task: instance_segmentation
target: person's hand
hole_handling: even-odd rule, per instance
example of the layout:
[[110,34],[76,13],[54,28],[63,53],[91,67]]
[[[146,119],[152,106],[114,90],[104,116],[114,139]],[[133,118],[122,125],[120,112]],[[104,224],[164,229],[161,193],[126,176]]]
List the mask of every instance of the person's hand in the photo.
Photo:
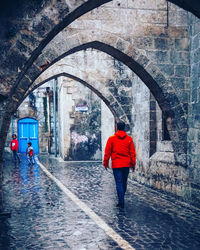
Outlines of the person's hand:
[[132,173],[133,172],[135,171],[135,166],[131,166]]

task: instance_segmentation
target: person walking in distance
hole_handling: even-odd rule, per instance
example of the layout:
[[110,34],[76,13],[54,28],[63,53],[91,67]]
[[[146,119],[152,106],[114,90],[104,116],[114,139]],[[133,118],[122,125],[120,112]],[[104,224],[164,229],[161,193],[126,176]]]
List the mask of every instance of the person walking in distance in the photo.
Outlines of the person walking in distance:
[[113,136],[109,137],[106,145],[103,164],[106,170],[109,168],[109,160],[111,156],[113,173],[116,185],[116,187],[118,198],[119,203],[118,201],[117,207],[124,208],[124,197],[127,187],[127,181],[129,173],[130,167],[133,171],[135,170],[136,160],[136,153],[134,145],[133,140],[125,131],[125,122],[121,121],[117,123],[117,131]]
[[31,141],[30,143],[29,141],[28,146],[26,152],[27,157],[28,161],[28,165],[32,165],[30,164],[34,165],[33,154],[33,149]]
[[12,137],[13,139],[11,140],[10,147],[13,153],[14,162],[17,162],[17,159],[19,163],[20,161],[20,159],[17,152],[18,152],[18,150],[19,144],[15,133],[14,135],[13,133]]

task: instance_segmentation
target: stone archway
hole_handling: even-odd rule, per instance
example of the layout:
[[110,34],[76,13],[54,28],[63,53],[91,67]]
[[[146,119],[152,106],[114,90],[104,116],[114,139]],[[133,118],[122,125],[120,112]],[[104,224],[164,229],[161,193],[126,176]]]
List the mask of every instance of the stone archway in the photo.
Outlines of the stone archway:
[[[16,109],[28,88],[30,87],[41,72],[40,69],[41,64],[46,61],[49,66],[58,58],[66,52],[71,53],[79,47],[83,48],[89,44],[95,48],[97,47],[101,50],[108,50],[108,46],[115,49],[117,54],[121,52],[121,59],[129,68],[136,69],[142,80],[149,84],[149,89],[152,91],[163,111],[171,120],[170,126],[171,136],[173,140],[175,148],[177,152],[177,162],[184,165],[186,149],[185,145],[186,139],[187,129],[185,109],[177,96],[176,89],[171,82],[156,64],[148,50],[143,50],[136,48],[129,38],[115,32],[115,34],[101,31],[95,33],[95,29],[88,32],[84,30],[77,32],[66,38],[67,32],[71,29],[63,29],[61,33],[56,33],[54,37],[44,49],[40,57],[38,57],[29,69],[27,69],[25,76],[19,83],[15,93],[10,98],[10,102],[6,103],[9,107],[10,112],[13,112],[12,109]],[[154,32],[154,35],[158,34],[155,43],[160,42],[158,38],[161,34],[165,34],[165,36],[170,37],[174,29],[169,28],[169,30],[162,28],[164,27],[153,29],[155,25],[151,28],[147,27],[143,24],[144,32],[146,34]],[[178,36],[182,31],[184,36],[186,36],[186,31],[180,28],[176,28],[177,34]],[[148,58],[146,51],[151,56]],[[68,49],[63,45],[67,44]],[[57,45],[56,48],[51,45]],[[5,120],[5,124],[9,123]],[[176,50],[171,52],[176,53]],[[107,45],[106,49],[105,49],[105,45]],[[141,67],[137,67],[138,64]]]
[[[169,118],[171,128],[170,129],[171,137],[173,141],[175,150],[181,148],[179,152],[183,161],[183,156],[186,152],[185,144],[184,144],[186,136],[186,121],[184,117],[184,112],[181,103],[176,95],[172,85],[169,82],[156,66],[151,63],[147,63],[146,68],[143,67],[132,58],[122,52],[111,46],[100,42],[96,41],[81,45],[65,53],[49,64],[46,70],[54,64],[63,58],[68,56],[78,51],[84,50],[88,48],[96,49],[104,52],[121,61],[126,65],[140,77],[154,95],[166,117],[166,119]],[[150,61],[144,55],[140,55],[139,58],[147,62]],[[179,131],[180,133],[181,143],[179,140]],[[152,71],[152,75],[148,74]]]
[[[167,92],[167,90],[172,87],[167,85],[168,82],[159,70],[154,66],[151,63],[147,64],[146,68],[153,73],[154,79],[147,71],[147,70],[138,63],[132,58],[122,52],[111,46],[97,41],[85,44],[84,44],[75,48],[70,51],[65,53],[56,60],[56,61],[71,54],[84,49],[91,48],[95,48],[107,53],[112,56],[121,61],[137,74],[149,88],[158,102],[161,108],[166,114],[167,117],[170,117],[173,127],[170,129],[172,140],[175,138],[174,143],[174,148],[178,149],[177,148],[178,143],[182,149],[178,153],[181,153],[181,158],[185,152],[183,149],[182,151],[183,144],[182,141],[184,141],[184,135],[181,130],[181,141],[180,143],[179,136],[179,132],[177,126],[183,128],[186,124],[184,124],[182,120],[176,119],[175,113],[180,114],[184,114],[178,99],[175,94],[173,90]],[[163,85],[163,90],[157,83],[158,79],[162,87]],[[167,89],[165,95],[163,92],[164,87],[168,88]],[[49,66],[56,62],[54,61]],[[174,93],[171,96],[170,93]],[[154,78],[157,80],[155,82]],[[174,108],[175,105],[175,110]]]
[[[85,157],[88,155],[88,157],[94,157],[93,152],[98,145],[100,145],[102,155],[105,149],[106,141],[109,136],[114,133],[114,127],[115,121],[121,119],[125,121],[127,125],[126,128],[130,128],[130,123],[123,109],[118,102],[112,103],[97,89],[90,83],[83,80],[76,76],[63,72],[64,73],[55,74],[48,78],[43,78],[44,80],[34,85],[34,87],[28,91],[24,99],[31,93],[34,93],[34,90],[41,87],[47,83],[54,79],[57,84],[58,102],[59,103],[56,109],[58,109],[57,120],[59,128],[59,132],[57,132],[59,139],[59,153],[63,159],[68,160],[72,157],[78,156],[80,161],[81,155]],[[84,126],[84,130],[80,129],[82,128],[87,116],[90,122],[92,116],[94,117],[93,121],[95,125],[96,117],[100,114],[101,120],[98,124],[97,129],[100,125],[101,137],[101,141],[95,142],[95,138],[99,140],[99,133],[92,133],[96,137],[91,137],[90,133],[95,129],[92,125],[90,130],[88,127],[90,125]],[[78,99],[81,103],[84,100],[88,103],[89,107],[89,111],[84,116],[80,126],[77,124],[80,124],[80,112],[77,113],[75,108],[78,103]],[[82,137],[88,138],[89,145],[85,145],[84,149],[77,154],[76,141],[78,137],[82,131],[83,135],[87,130],[86,135],[82,136]],[[85,91],[81,92],[79,87],[79,94],[75,93],[73,89],[77,89],[77,83],[79,83],[93,92],[95,95],[91,94],[90,94],[88,99],[84,99],[85,97]],[[83,151],[86,150],[93,140],[94,146],[88,153],[88,154],[84,155]],[[94,98],[96,94],[100,98],[95,97],[96,101],[96,105],[92,104],[91,99],[94,102]],[[63,94],[66,90],[67,98],[67,103],[65,97],[63,100]],[[36,90],[35,95],[38,96],[38,95]],[[22,111],[18,112],[22,114]],[[60,138],[60,132],[62,135]],[[93,112],[90,110],[94,110]],[[90,124],[89,122],[86,124]],[[75,131],[79,131],[78,133]],[[100,153],[98,153],[95,157]]]
[[121,116],[118,115],[115,109],[107,98],[103,96],[101,92],[100,92],[92,86],[92,85],[76,76],[70,74],[65,72],[63,72],[54,75],[50,77],[45,79],[39,83],[35,85],[34,86],[33,88],[28,91],[24,97],[24,99],[33,91],[45,83],[55,78],[57,78],[61,76],[65,76],[66,77],[74,80],[81,83],[82,84],[93,91],[107,106],[109,108],[115,119],[115,120],[124,119],[125,119],[128,124],[129,125],[130,125],[125,113],[123,111],[123,107],[122,109],[119,103],[116,108],[121,111]]
[[[163,111],[168,116],[171,136],[176,154],[176,163],[186,167],[186,154],[188,148],[188,164],[195,168],[199,158],[195,150],[197,145],[190,137],[198,135],[198,130],[193,131],[193,119],[196,114],[197,106],[192,103],[193,91],[195,96],[197,88],[193,90],[191,73],[194,50],[190,48],[189,43],[191,39],[190,28],[194,29],[194,24],[188,24],[194,16],[188,18],[184,11],[175,7],[170,14],[175,17],[172,21],[167,23],[167,13],[166,4],[170,2],[177,3],[177,1],[154,1],[150,3],[146,1],[137,1],[137,7],[134,6],[136,1],[114,1],[107,4],[107,10],[103,9],[101,5],[110,1],[93,0],[89,1],[55,1],[45,1],[41,0],[36,2],[47,2],[47,6],[42,4],[39,12],[29,11],[25,20],[13,19],[13,23],[16,29],[12,30],[8,29],[7,35],[11,35],[1,47],[2,55],[1,70],[0,115],[0,134],[1,138],[0,149],[2,153],[11,115],[23,99],[27,91],[33,84],[35,80],[42,72],[41,66],[50,66],[54,61],[65,53],[74,53],[78,47],[87,49],[88,44],[92,48],[101,47],[106,50],[105,45],[111,46],[119,52],[123,53],[122,57],[131,66],[136,65],[138,73],[141,73],[149,84],[149,88],[160,101]],[[83,16],[76,22],[72,21],[88,11],[88,17]],[[187,120],[189,125],[188,147],[187,143]],[[194,177],[196,184],[199,178],[189,169]],[[102,18],[103,11],[108,17]],[[51,45],[57,45],[58,51]],[[184,7],[185,0],[180,6]],[[136,64],[131,63],[132,58]],[[198,16],[198,12],[192,12]],[[70,27],[65,27],[71,23]],[[11,33],[16,31],[16,35]],[[143,68],[137,67],[137,64]],[[158,4],[160,6],[152,6]]]
[[[0,80],[3,84],[3,92],[0,93],[1,111],[0,128],[0,136],[2,139],[0,145],[0,162],[2,161],[3,151],[11,116],[18,105],[19,100],[25,93],[24,89],[18,84],[23,80],[26,82],[31,81],[28,75],[31,72],[39,73],[40,69],[32,63],[40,56],[42,50],[49,42],[57,34],[65,27],[82,15],[112,0],[97,0],[79,1],[72,1],[65,4],[54,2],[51,6],[51,2],[49,5],[42,0],[39,3],[40,6],[39,11],[32,8],[23,8],[23,13],[17,5],[18,11],[15,16],[13,13],[7,23],[11,23],[10,31],[6,31],[5,36],[8,41],[9,46],[4,44],[4,37],[2,47],[5,53],[6,49],[10,52],[5,54],[5,59],[1,67],[1,72],[2,74]],[[22,24],[22,29],[18,23],[18,28],[14,27],[16,20],[19,21],[18,14],[28,20]],[[13,109],[6,108],[9,103],[15,108]],[[17,32],[20,37],[20,43],[16,37]],[[4,12],[4,8],[2,8],[3,13],[2,17],[6,17]],[[29,68],[33,65],[34,70]],[[52,8],[54,11],[54,15],[52,15]],[[30,18],[33,14],[34,18]],[[10,50],[13,46],[14,50]],[[16,93],[18,93],[18,97],[16,97]],[[29,73],[27,74],[28,69]],[[4,22],[2,22],[3,26]],[[45,63],[45,61],[41,60]]]
[[[27,76],[27,70],[28,70],[44,48],[59,32],[75,20],[86,13],[112,0],[88,0],[83,2],[82,0],[73,1],[68,1],[65,3],[57,1],[46,3],[45,0],[40,0],[37,4],[27,3],[28,7],[23,3],[14,3],[2,4],[1,9],[2,11],[1,16],[4,18],[2,24],[6,24],[10,30],[5,31],[5,38],[9,41],[9,46],[3,46],[4,49],[9,51],[9,53],[7,53],[5,62],[1,64],[2,72],[1,80],[3,79],[8,82],[12,81],[12,89],[8,88],[2,96],[6,99],[10,97],[15,91],[15,90],[22,78]],[[14,49],[10,52],[9,50],[11,44]],[[11,15],[7,14],[8,9],[10,8]],[[16,36],[17,32],[19,33],[17,38]],[[16,25],[17,22],[17,27],[11,27]],[[17,39],[19,38],[20,42]],[[22,18],[22,20],[18,19]],[[3,31],[4,33],[4,26]]]
[[[107,101],[107,102],[121,119],[125,120],[128,125],[130,124],[130,134],[135,136],[137,145],[142,144],[138,148],[138,160],[140,159],[143,150],[143,154],[147,155],[147,160],[150,154],[146,152],[149,150],[148,138],[149,134],[148,130],[150,125],[145,125],[144,120],[139,114],[141,110],[137,103],[139,99],[134,95],[135,90],[139,92],[139,96],[142,96],[142,102],[144,105],[143,113],[142,117],[146,117],[145,120],[148,121],[149,104],[145,104],[148,100],[148,89],[136,75],[126,66],[107,54],[95,49],[87,49],[67,56],[52,65],[39,76],[34,83],[34,84],[27,94],[36,88],[47,79],[52,79],[55,75],[60,76],[67,72],[65,75],[71,77],[71,75],[78,77],[90,84],[91,87],[96,89]],[[145,143],[141,142],[144,140],[143,134],[147,135]],[[133,87],[135,83],[138,86],[138,82],[141,87]],[[133,118],[129,122],[129,114]],[[120,70],[121,74],[116,73]],[[141,92],[141,88],[143,89],[143,93]],[[153,140],[150,137],[150,142]],[[92,69],[89,67],[93,65]],[[124,100],[126,104],[124,107]],[[141,122],[140,126],[137,125]],[[123,93],[120,91],[123,90]]]

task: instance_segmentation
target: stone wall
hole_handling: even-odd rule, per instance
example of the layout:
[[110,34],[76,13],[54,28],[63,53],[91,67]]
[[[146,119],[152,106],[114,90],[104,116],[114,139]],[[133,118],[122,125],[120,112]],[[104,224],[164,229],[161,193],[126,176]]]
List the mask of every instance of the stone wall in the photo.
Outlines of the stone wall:
[[[69,102],[61,103],[61,105],[68,105],[67,109],[72,109],[67,111],[70,118],[70,124],[68,134],[68,140],[70,140],[70,147],[67,156],[66,154],[64,160],[101,160],[102,155],[101,146],[101,102],[99,97],[93,92],[82,84],[76,81],[67,78],[67,93],[65,98],[71,95],[71,99],[73,100],[73,106],[71,106]],[[69,124],[66,116],[61,116],[60,118],[65,128],[65,123]]]
[[[15,35],[9,40],[9,47],[16,49],[6,54],[6,59],[0,68],[3,76],[1,90],[0,121],[2,141],[0,141],[0,149],[3,149],[4,141],[11,116],[27,95],[49,78],[64,76],[80,82],[98,95],[106,104],[116,119],[123,119],[129,126],[128,130],[136,139],[136,145],[138,153],[138,163],[136,177],[139,181],[163,190],[177,194],[191,201],[194,197],[198,203],[199,175],[199,45],[199,20],[178,7],[163,0],[129,0],[95,1],[85,1],[85,7],[78,10],[76,16],[68,16],[76,6],[80,6],[84,1],[70,1],[73,5],[59,3],[55,1],[51,4],[46,4],[41,8],[41,12],[36,11],[37,18],[26,17],[23,27],[18,30],[20,43]],[[171,142],[163,140],[163,119],[166,123]],[[71,114],[68,126],[81,119],[78,115]],[[71,97],[70,104],[76,103]],[[66,11],[66,17],[63,21],[64,11]],[[50,7],[55,12],[49,11]],[[138,75],[139,81],[134,74]],[[146,85],[148,89],[142,88]],[[144,161],[141,160],[144,154]],[[147,99],[143,99],[146,94]]]
[[58,135],[59,139],[59,153],[62,158],[65,159],[69,158],[69,155],[71,143],[70,128],[73,123],[73,118],[70,117],[70,114],[74,105],[74,101],[72,97],[72,89],[74,84],[73,81],[65,77],[60,77],[57,79],[58,83],[58,97],[59,95],[58,102],[58,109],[59,131]]
[[188,156],[189,176],[191,183],[191,195],[193,199],[198,203],[200,202],[200,160],[200,20],[191,14],[190,15],[190,33],[191,37],[190,38],[190,98],[189,102],[188,123],[189,128],[188,133]]
[[[112,1],[78,18],[67,27],[56,33],[54,37],[43,50],[41,55],[37,58],[26,74],[26,78],[21,79],[20,83],[15,90],[17,94],[12,99],[16,104],[11,105],[13,109],[17,104],[16,102],[21,102],[24,94],[32,84],[41,71],[53,63],[60,59],[65,55],[69,55],[77,51],[91,47],[101,50],[111,55],[125,64],[139,76],[148,87],[154,96],[167,117],[170,117],[172,122],[170,131],[177,163],[184,166],[186,165],[186,145],[183,143],[186,139],[187,128],[186,119],[188,92],[187,86],[188,81],[187,77],[180,77],[180,71],[182,67],[187,68],[189,55],[188,48],[188,25],[183,11],[171,5],[169,7],[169,14],[172,13],[176,18],[174,23],[167,22],[167,8],[166,1],[145,1],[137,0],[135,1]],[[125,115],[129,124],[131,119],[130,114],[130,108],[124,107],[123,109],[117,108],[116,115],[121,118]],[[116,83],[111,93],[114,95],[118,86]],[[108,84],[111,79],[107,79]],[[119,100],[114,103],[117,105]],[[112,102],[112,99],[107,102]]]
[[[188,74],[189,64],[189,34],[187,13],[174,5],[169,3],[168,12],[166,1],[138,1],[113,1],[102,6],[80,17],[57,35],[46,47],[43,52],[43,56],[49,61],[55,62],[63,57],[69,57],[76,52],[90,48],[94,48],[109,54],[119,61],[125,64],[139,76],[151,91],[159,105],[164,112],[164,115],[171,120],[171,124],[168,124],[173,146],[176,152],[175,157],[178,165],[186,166],[186,153],[187,149],[184,142],[186,141],[187,132],[186,115],[187,117],[188,86],[189,78]],[[121,111],[118,107],[116,116],[124,117],[123,110],[130,111],[125,107]],[[114,96],[114,91],[118,88],[116,80],[110,93]],[[127,113],[128,119],[130,123],[130,114]],[[77,62],[74,55],[74,64]],[[74,71],[74,76],[78,73]],[[107,79],[108,84],[111,79]],[[96,81],[95,85],[100,85]],[[100,93],[105,96],[106,93]],[[107,101],[111,103],[112,99]],[[171,22],[172,16],[174,21]],[[182,76],[181,71],[184,71]]]
[[[35,82],[35,86],[48,79],[56,75],[67,73],[73,78],[74,75],[79,78],[79,81],[84,83],[85,85],[98,92],[100,97],[105,98],[108,102],[110,108],[115,111],[115,119],[127,117],[129,124],[128,132],[133,136],[137,152],[137,170],[134,177],[139,182],[185,197],[187,196],[184,183],[188,183],[186,179],[185,169],[181,166],[177,167],[175,163],[173,146],[171,141],[164,140],[163,135],[163,129],[162,112],[148,88],[142,80],[137,76],[126,66],[119,61],[97,50],[91,49],[78,52],[63,58],[43,72]],[[175,72],[175,65],[171,66],[174,71],[165,73],[174,76]],[[166,64],[163,63],[163,68],[167,71],[169,65],[166,61]],[[155,151],[150,152],[153,146]],[[121,112],[123,110],[125,117]]]
[[150,102],[150,94],[149,90],[139,78],[135,75],[134,75],[132,79],[133,84],[132,85],[133,106],[132,109],[132,125],[133,123],[132,131],[133,139],[136,147],[137,155],[137,163],[139,167],[140,163],[145,167],[146,163],[148,165],[149,160],[150,140],[149,121],[150,115],[149,110],[150,112],[149,100]]
[[[85,87],[80,83],[65,77],[59,77],[56,82],[57,82],[58,107],[57,108],[57,123],[56,136],[58,147],[57,151],[64,160],[101,160],[102,156],[101,143],[101,101],[91,90]],[[13,119],[13,123],[11,124],[6,143],[6,147],[9,147],[9,143],[12,137],[12,125],[13,127],[13,133],[18,134],[17,120],[28,117],[36,119],[39,121],[39,149],[40,153],[55,153],[55,143],[53,110],[53,80],[44,84],[32,92],[19,107]],[[88,111],[86,112],[76,111],[76,107],[81,105],[88,105]],[[34,106],[32,101],[34,97]]]
[[50,67],[45,71],[37,78],[32,87],[33,89],[40,85],[42,82],[46,81],[54,76],[66,75],[70,78],[75,79],[92,90],[101,98],[102,98],[112,111],[116,117],[124,119],[126,123],[130,125],[131,117],[131,110],[132,106],[131,97],[132,99],[131,84],[132,86],[131,79],[132,73],[130,69],[119,61],[114,59],[110,56],[95,49],[86,49],[88,50],[81,51],[63,58]]
[[[25,98],[26,93],[33,81],[34,73],[39,74],[44,69],[44,65],[49,64],[45,57],[40,57],[44,48],[59,31],[70,24],[74,20],[85,13],[111,0],[95,0],[82,1],[84,0],[56,1],[41,0],[37,1],[26,2],[22,1],[11,1],[1,5],[0,16],[1,21],[0,44],[2,59],[0,67],[0,121],[0,135],[1,139],[0,144],[0,162],[3,158],[3,152],[6,139],[10,124],[11,117]],[[33,66],[34,62],[38,57],[40,66],[35,65]],[[31,65],[34,67],[31,70]]]
[[[49,91],[52,92],[52,83],[48,83],[46,84],[32,92],[23,102],[19,107],[16,112],[12,118],[12,120],[8,134],[6,143],[6,147],[9,147],[9,143],[12,138],[12,132],[18,135],[18,121],[21,119],[29,117],[29,118],[33,118],[39,121],[39,147],[40,153],[47,152],[48,152],[48,127],[47,123],[48,118],[48,114],[50,115],[49,120],[50,118],[51,132],[53,128],[53,104],[52,99],[51,97],[50,104],[50,105],[47,105],[47,95],[46,88],[49,88]],[[51,149],[54,147],[53,142],[51,137]],[[50,110],[48,112],[47,110],[48,106]]]
[[[190,185],[189,183],[186,169],[175,166],[174,152],[171,141],[164,138],[162,112],[149,90],[137,76],[133,76],[132,81],[133,104],[132,115],[132,124],[133,122],[132,133],[133,139],[136,147],[137,159],[136,171],[134,175],[130,177],[143,184],[154,187],[160,190],[173,193],[185,199],[189,199],[189,193]],[[153,137],[151,134],[153,131]]]
[[106,143],[109,137],[115,133],[115,122],[114,117],[112,113],[107,106],[102,100],[101,102],[101,135],[102,153],[102,158],[103,160],[105,149]]

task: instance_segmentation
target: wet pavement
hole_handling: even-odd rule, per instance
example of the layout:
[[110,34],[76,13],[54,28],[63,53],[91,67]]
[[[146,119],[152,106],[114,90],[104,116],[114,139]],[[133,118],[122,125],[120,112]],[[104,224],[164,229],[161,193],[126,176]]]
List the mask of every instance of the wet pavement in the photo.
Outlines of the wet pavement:
[[[134,249],[200,249],[200,210],[185,203],[178,201],[173,197],[156,191],[131,181],[129,181],[127,191],[125,209],[116,208],[117,201],[114,181],[111,170],[106,172],[100,163],[96,163],[92,162],[88,163],[59,162],[54,159],[50,159],[41,156],[40,160],[46,168],[74,194],[98,215],[116,232],[131,245]],[[0,249],[75,249],[79,250],[89,249],[93,250],[100,249],[121,249],[114,240],[110,237],[74,203],[70,200],[68,196],[60,190],[54,182],[50,180],[37,164],[33,166],[28,166],[25,157],[21,156],[23,161],[18,165],[8,162],[4,165],[3,174],[3,189],[4,211],[11,211],[11,217],[0,221]]]

